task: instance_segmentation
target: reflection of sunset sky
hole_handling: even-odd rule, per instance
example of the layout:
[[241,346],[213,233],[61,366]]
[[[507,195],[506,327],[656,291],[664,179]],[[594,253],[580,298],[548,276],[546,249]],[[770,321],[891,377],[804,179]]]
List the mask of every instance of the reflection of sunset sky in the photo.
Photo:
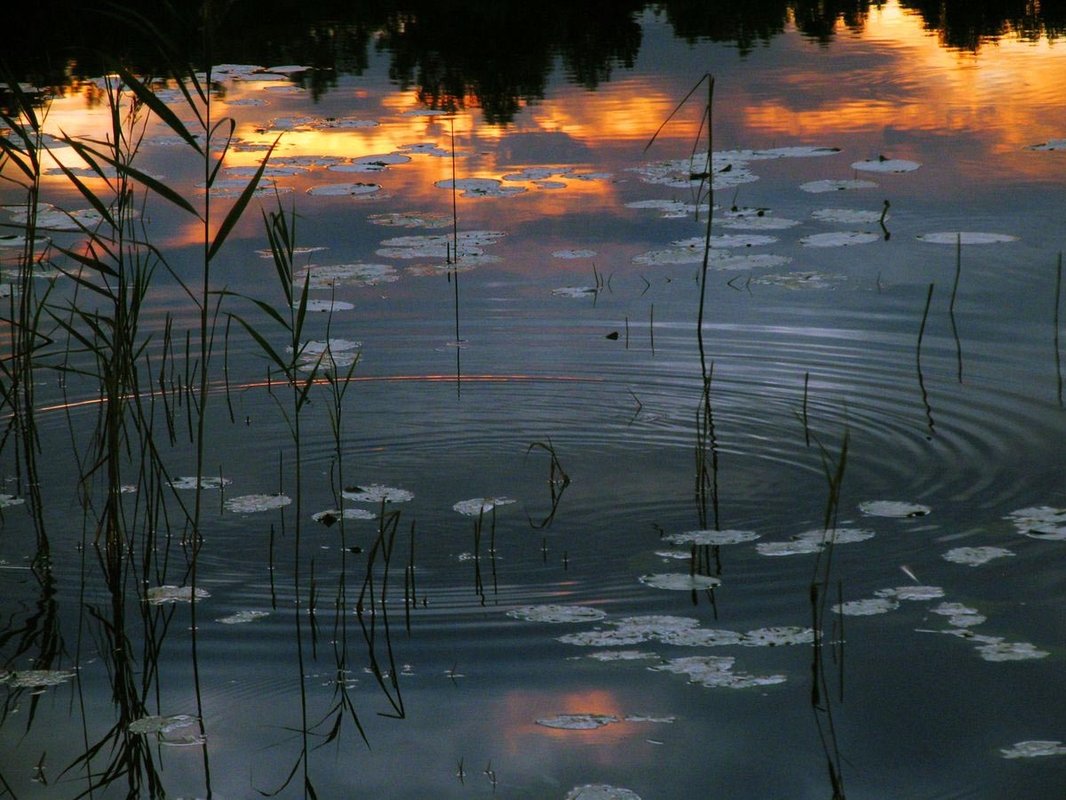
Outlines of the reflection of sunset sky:
[[[581,210],[618,209],[625,169],[649,158],[673,158],[688,151],[698,130],[702,92],[673,119],[649,155],[642,148],[706,68],[716,71],[715,146],[719,149],[799,143],[842,146],[856,159],[882,154],[919,160],[933,169],[950,158],[954,172],[972,184],[992,181],[985,158],[994,154],[1016,177],[1047,180],[1046,160],[1025,151],[1027,145],[1064,135],[1066,112],[1057,104],[1060,56],[1048,42],[1003,41],[972,54],[944,49],[916,16],[891,3],[871,11],[864,30],[856,34],[841,26],[831,45],[822,46],[798,36],[782,37],[770,48],[754,51],[741,61],[719,45],[692,45],[683,62],[666,68],[657,60],[655,27],[663,24],[646,17],[645,47],[634,68],[591,92],[561,80],[549,86],[546,99],[526,106],[509,127],[486,125],[474,104],[450,117],[421,115],[416,90],[395,91],[383,73],[383,60],[361,77],[345,77],[315,105],[283,80],[240,81],[226,87],[225,102],[215,103],[215,115],[233,114],[238,145],[226,155],[228,168],[258,165],[264,148],[281,135],[275,156],[346,159],[394,152],[410,145],[433,145],[449,151],[454,131],[457,176],[499,178],[528,166],[567,167],[575,172],[611,170],[618,179],[583,181],[562,176],[566,189],[541,188],[527,181],[505,183],[528,191],[505,201],[510,220],[544,220]],[[292,190],[302,208],[321,201],[365,215],[380,210],[380,200],[311,199],[304,192],[316,183],[379,182],[383,195],[413,208],[450,206],[450,193],[434,184],[451,179],[452,158],[415,154],[410,162],[376,173],[332,172],[320,164],[299,175],[278,177],[278,184]],[[185,188],[203,182],[202,168],[188,148],[151,146],[152,135],[172,135],[159,122],[151,123],[142,163],[202,203],[202,190]],[[77,136],[103,136],[104,109],[77,93],[52,103],[47,128]],[[373,128],[271,127],[271,121],[288,117],[347,118],[380,122]],[[491,200],[459,198],[459,215],[477,220]],[[160,242],[199,241],[201,226],[186,218],[187,231]],[[45,184],[72,196],[62,176],[48,178]],[[218,201],[215,212],[229,208],[230,199]],[[178,117],[188,121],[192,114],[179,108]]]

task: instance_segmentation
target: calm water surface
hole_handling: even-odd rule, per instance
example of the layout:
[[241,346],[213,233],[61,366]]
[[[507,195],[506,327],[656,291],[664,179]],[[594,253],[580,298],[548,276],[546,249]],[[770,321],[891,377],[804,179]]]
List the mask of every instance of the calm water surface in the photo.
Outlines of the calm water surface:
[[[624,788],[647,800],[698,796],[822,798],[845,794],[850,798],[1059,797],[1066,787],[1066,755],[1006,758],[1017,742],[1066,740],[1066,586],[1061,565],[1063,519],[1023,525],[1053,533],[1022,536],[1010,513],[1033,507],[1066,508],[1058,261],[1066,228],[1066,123],[1061,40],[1007,36],[968,51],[946,47],[916,14],[891,1],[819,43],[793,24],[742,53],[732,44],[680,39],[664,13],[635,13],[640,45],[592,90],[575,83],[562,62],[507,121],[494,120],[472,97],[454,113],[427,113],[426,98],[398,84],[387,47],[312,97],[297,74],[223,73],[213,112],[237,120],[223,175],[240,188],[274,139],[277,194],[256,198],[213,266],[212,284],[284,308],[258,210],[296,209],[299,266],[386,265],[383,281],[344,279],[309,296],[352,306],[310,318],[307,338],[360,341],[360,358],[343,403],[341,459],[336,458],[327,386],[316,387],[301,415],[300,486],[279,383],[256,342],[234,323],[223,349],[227,311],[268,323],[249,302],[227,296],[217,328],[205,464],[232,483],[204,493],[203,542],[193,563],[180,508],[194,493],[168,490],[146,516],[148,486],[127,496],[129,519],[152,519],[132,536],[121,586],[109,585],[94,541],[97,507],[83,512],[79,480],[101,405],[92,381],[37,372],[44,519],[52,553],[50,569],[30,570],[36,531],[26,503],[5,508],[0,543],[5,687],[0,795],[22,798],[316,796],[374,798],[561,798],[589,783]],[[701,243],[686,258],[655,256],[707,230],[693,210],[670,216],[648,201],[695,202],[699,184],[652,182],[662,163],[705,151],[705,84],[646,148],[656,131],[705,72],[714,74],[714,151],[777,150],[777,158],[720,155],[713,235],[774,237],[729,244],[730,262],[710,261],[703,332],[715,437],[698,451],[702,378],[697,332]],[[833,602],[872,599],[885,589],[937,588],[882,615],[825,615],[824,648],[676,645],[658,633],[604,646],[560,641],[642,615],[688,617],[701,627],[742,633],[772,626],[811,627],[811,579],[825,580]],[[764,556],[753,541],[690,552],[662,537],[695,529],[750,530],[768,544],[821,527],[846,436],[837,525],[874,534],[816,555]],[[403,487],[388,570],[374,549],[379,522],[355,518],[326,528],[310,514],[337,507],[336,487]],[[157,375],[166,320],[172,319],[178,376],[199,314],[170,274],[158,269],[142,321]],[[197,282],[203,232],[156,199],[142,213],[146,233],[182,279]],[[202,204],[203,166],[156,120],[145,129],[140,166]],[[704,686],[658,668],[692,656],[735,657],[734,673],[778,678],[757,687]],[[106,111],[83,90],[51,102],[46,130],[100,137]],[[480,256],[462,242],[457,272],[440,254],[403,257],[387,239],[499,231]],[[160,409],[154,440],[172,478],[195,471],[185,399],[169,439]],[[641,576],[695,571],[721,579],[715,591],[669,591],[642,583]],[[535,622],[507,612],[544,604],[599,610],[598,621]],[[222,508],[225,499],[278,492],[299,500],[283,509],[243,514]],[[146,587],[194,585],[210,594],[194,603],[145,604]],[[926,505],[930,513],[907,519],[863,514],[860,504],[883,499]],[[43,198],[70,210],[86,206],[62,174],[44,178]],[[453,199],[453,176],[488,179],[511,194]],[[73,673],[59,686],[20,689],[13,676],[36,667]],[[438,214],[441,228],[383,226],[381,214]],[[977,567],[943,557],[961,547],[1011,551]],[[160,734],[127,729],[144,715],[193,717]],[[14,443],[2,451],[7,494],[24,496]],[[479,521],[452,509],[469,498],[509,498]],[[598,727],[579,731],[545,724],[560,715],[601,715]],[[905,172],[871,172],[852,165],[881,158],[913,162]],[[825,180],[874,182],[874,186],[815,193],[800,187]],[[701,455],[716,490],[701,501],[694,490]],[[977,646],[1015,643],[1013,660],[988,660]],[[323,186],[375,183],[366,194],[325,196]],[[89,302],[59,279],[50,303]],[[826,209],[868,212],[865,221],[819,220]],[[551,483],[549,443],[571,482]],[[870,234],[844,246],[815,237],[836,232]],[[375,172],[352,171],[366,155],[388,163]],[[812,663],[827,679],[812,706]],[[950,625],[943,602],[973,610]],[[252,622],[220,622],[239,612],[262,612]],[[370,553],[378,566],[360,604]],[[189,121],[173,90],[162,96]]]

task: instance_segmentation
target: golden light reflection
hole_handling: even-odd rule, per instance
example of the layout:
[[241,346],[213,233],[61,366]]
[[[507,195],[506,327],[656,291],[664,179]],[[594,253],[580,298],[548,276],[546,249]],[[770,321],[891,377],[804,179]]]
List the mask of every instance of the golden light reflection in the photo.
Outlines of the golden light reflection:
[[[648,736],[647,723],[624,722],[626,711],[618,697],[606,689],[589,689],[585,690],[550,694],[516,691],[506,693],[499,704],[491,711],[494,721],[493,729],[499,730],[508,754],[517,756],[535,749],[535,740],[563,740],[576,745],[612,745],[636,737]],[[600,715],[613,718],[620,721],[587,730],[558,729],[537,724],[536,720],[554,717],[561,715]],[[615,750],[590,748],[585,757],[602,764],[609,764],[624,756]]]

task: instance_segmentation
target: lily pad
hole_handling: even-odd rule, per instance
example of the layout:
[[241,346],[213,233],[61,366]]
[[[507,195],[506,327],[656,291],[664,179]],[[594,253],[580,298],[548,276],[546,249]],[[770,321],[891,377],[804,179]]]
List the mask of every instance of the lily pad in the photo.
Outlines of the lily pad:
[[161,744],[175,746],[201,745],[205,740],[199,728],[199,718],[188,715],[180,714],[168,716],[147,716],[130,723],[128,727],[128,732],[135,735],[154,735]]
[[[192,602],[194,594],[191,586],[162,585],[148,588],[146,594],[146,600],[151,605],[162,605],[167,603],[186,602]],[[199,587],[195,591],[196,600],[210,598],[209,592]]]
[[879,185],[873,181],[855,179],[851,180],[830,180],[826,179],[813,181],[802,184],[799,188],[803,191],[810,193],[825,193],[839,191],[861,190],[866,189],[875,188]]
[[451,215],[435,212],[413,212],[392,212],[369,215],[368,220],[373,224],[392,227],[437,229],[450,227],[454,223]]
[[866,515],[893,518],[913,518],[925,516],[931,513],[931,508],[925,505],[903,501],[865,501],[859,505],[860,512]]
[[879,597],[848,601],[841,604],[834,604],[831,609],[836,613],[849,616],[866,616],[883,614],[898,609],[899,602],[893,599],[885,597]]
[[250,623],[269,616],[270,612],[258,610],[243,610],[216,620],[217,622],[229,625]]
[[663,671],[686,675],[691,682],[705,687],[743,689],[784,683],[787,679],[785,675],[776,674],[759,676],[746,673],[733,673],[732,669],[735,659],[731,657],[700,656],[673,659],[662,665],[650,668],[656,671]]
[[406,502],[413,499],[413,493],[407,490],[378,484],[370,484],[365,486],[354,486],[343,489],[342,496],[347,499],[357,502],[387,503],[396,502]]
[[548,605],[523,606],[508,611],[507,615],[514,618],[527,621],[549,623],[561,623],[592,622],[601,620],[606,617],[606,613],[599,609],[586,606],[574,605]]
[[307,193],[313,196],[336,197],[340,196],[369,197],[381,191],[381,185],[370,183],[355,182],[349,183],[319,184],[308,189]]
[[935,232],[918,235],[916,239],[928,243],[951,245],[955,245],[959,243],[966,245],[979,245],[1003,243],[1015,241],[1019,238],[1013,235],[990,232],[958,231],[947,231],[943,232]]
[[800,244],[809,247],[840,247],[877,242],[882,238],[880,234],[868,232],[835,232],[806,235],[800,239]]
[[[462,197],[506,197],[522,193],[526,191],[525,187],[515,186],[504,186],[501,181],[489,178],[467,178],[454,180],[454,188],[460,192]],[[435,182],[435,187],[451,190],[453,186],[453,179],[445,179]]]
[[760,647],[770,647],[801,644],[812,644],[815,640],[815,633],[813,629],[796,626],[776,626],[752,630],[746,633],[740,643],[745,646]]
[[756,544],[756,549],[759,554],[771,557],[779,557],[815,553],[820,552],[822,548],[821,541],[796,539],[788,541],[760,542]]
[[545,727],[564,730],[593,730],[614,723],[621,722],[618,717],[608,715],[592,714],[563,714],[552,717],[537,719],[535,724]]
[[983,660],[994,662],[1016,661],[1042,659],[1050,655],[1048,651],[1041,650],[1031,643],[1025,642],[1013,642],[999,641],[1001,642],[990,643],[979,645],[976,649]]
[[7,494],[0,494],[0,509],[22,504],[25,502],[24,498],[20,498]]
[[884,173],[903,173],[915,171],[920,168],[921,163],[903,159],[894,159],[879,157],[880,158],[854,162],[850,166],[854,169],[860,171]]
[[1012,521],[1020,533],[1035,539],[1058,541],[1066,541],[1066,509],[1055,508],[1047,506],[1039,506],[1020,509],[1010,513],[1006,518]]
[[226,509],[235,513],[255,513],[280,509],[292,503],[292,499],[284,494],[248,494],[227,499],[224,504]]
[[484,498],[474,498],[458,502],[453,505],[453,509],[463,515],[475,517],[492,511],[497,507],[512,504],[516,502],[515,500],[503,497],[486,497]]
[[230,484],[232,480],[222,477],[203,477],[198,480],[195,476],[185,476],[173,479],[169,483],[172,489],[185,490],[192,490],[198,488],[205,490],[215,490],[220,489]]
[[824,222],[843,224],[854,224],[858,225],[876,223],[882,219],[882,212],[851,209],[827,208],[813,211],[811,215],[814,219]]
[[718,531],[714,530],[694,530],[665,536],[663,540],[673,544],[684,545],[715,546],[744,543],[760,538],[760,534],[751,531],[735,530]]
[[331,313],[339,311],[348,311],[354,309],[354,305],[350,302],[344,301],[317,299],[309,299],[306,304],[306,309],[308,312],[327,313]]
[[587,286],[569,286],[565,287],[557,287],[550,292],[554,296],[572,298],[584,298],[596,296],[600,291],[597,287]]
[[8,673],[4,680],[10,688],[17,689],[56,686],[65,683],[75,676],[74,671],[60,670],[18,670]]
[[942,554],[942,558],[953,563],[964,564],[973,567],[979,566],[999,558],[1013,556],[1013,552],[1005,548],[985,546],[983,547],[964,547],[954,548]]
[[638,794],[628,789],[616,787],[605,784],[590,784],[572,788],[565,796],[564,800],[642,800]]
[[684,573],[661,573],[659,574],[650,574],[639,577],[640,582],[651,587],[668,590],[683,591],[694,591],[714,588],[721,585],[721,579],[712,576]]
[[595,257],[597,255],[596,251],[584,249],[567,249],[553,251],[551,255],[556,258],[565,259],[583,259]]
[[347,519],[370,520],[377,518],[375,514],[365,509],[359,508],[350,508],[342,510],[333,509],[317,512],[311,515],[313,520],[329,527],[334,524],[342,518]]
[[1029,740],[1016,743],[1009,748],[1002,748],[1001,752],[1004,758],[1027,758],[1066,755],[1066,746],[1061,741],[1053,740]]
[[311,290],[328,290],[340,285],[374,286],[383,283],[390,283],[399,280],[399,274],[392,265],[367,263],[350,263],[331,265],[309,265],[297,271],[293,277],[294,284],[301,288],[306,283]]
[[1047,151],[1066,150],[1066,138],[1061,139],[1050,139],[1046,142],[1038,144],[1031,145],[1026,149],[1037,151]]

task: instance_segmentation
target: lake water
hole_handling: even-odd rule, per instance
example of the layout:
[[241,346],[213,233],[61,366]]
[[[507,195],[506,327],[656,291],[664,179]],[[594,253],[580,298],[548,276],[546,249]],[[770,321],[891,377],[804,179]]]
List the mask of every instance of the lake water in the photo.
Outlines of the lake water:
[[[209,369],[199,384],[204,225],[157,193],[137,202],[133,231],[160,253],[139,315],[139,406],[97,380],[116,362],[69,309],[108,310],[88,285],[124,286],[118,277],[30,279],[44,334],[27,407],[15,365],[3,371],[6,420],[32,419],[38,483],[27,477],[25,425],[13,425],[2,450],[4,506],[0,542],[0,651],[5,697],[0,736],[0,798],[138,797],[569,798],[1051,798],[1066,790],[1066,580],[1060,560],[1066,541],[1061,260],[1066,228],[1066,116],[1061,29],[1044,17],[943,27],[896,0],[826,19],[795,3],[715,24],[674,3],[614,9],[600,23],[557,8],[559,33],[539,35],[530,9],[502,42],[490,16],[440,18],[428,9],[350,24],[313,22],[263,46],[278,61],[216,67],[212,119],[233,118],[234,141],[213,184],[211,237],[274,141],[264,185],[211,263],[208,323],[214,336]],[[298,411],[270,353],[292,366],[280,320],[289,319],[263,222],[279,208],[294,213],[297,280],[309,274],[311,307],[299,343],[312,358],[328,339],[342,382],[319,375]],[[205,211],[204,161],[144,106],[135,166]],[[102,140],[108,131],[105,79],[69,86],[49,103],[44,131]],[[85,167],[73,148],[49,138],[40,198],[72,212],[90,205],[54,163]],[[50,261],[70,272],[84,235],[47,216]],[[711,247],[701,288],[706,234],[707,73],[714,76]],[[4,353],[17,352],[20,288],[5,292]],[[195,130],[194,115],[173,82],[157,87],[175,120]],[[27,194],[10,181],[0,191],[12,235]],[[125,402],[127,425],[107,449],[108,409]],[[0,250],[7,283],[15,283],[20,247],[10,238]],[[204,419],[200,508],[194,498],[199,410]],[[86,176],[86,190],[106,197],[104,181]],[[335,70],[307,70],[328,55]],[[3,175],[25,181],[10,160]]]

